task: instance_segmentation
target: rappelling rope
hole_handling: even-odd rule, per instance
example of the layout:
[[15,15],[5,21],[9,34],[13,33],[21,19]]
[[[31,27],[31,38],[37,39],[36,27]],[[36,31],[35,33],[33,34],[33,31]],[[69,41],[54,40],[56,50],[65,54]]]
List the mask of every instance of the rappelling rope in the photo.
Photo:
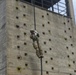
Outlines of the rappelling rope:
[[34,15],[33,13],[34,16],[34,30],[36,30],[36,19],[35,8],[35,0],[32,0],[33,10]]
[[35,6],[35,0],[32,0],[33,9],[34,17],[34,30],[30,30],[31,35],[30,36],[30,37],[33,41],[33,46],[36,51],[36,54],[39,59],[40,57],[41,67],[41,75],[43,75],[43,71],[42,62],[43,54],[39,41],[39,34],[36,30],[36,19]]

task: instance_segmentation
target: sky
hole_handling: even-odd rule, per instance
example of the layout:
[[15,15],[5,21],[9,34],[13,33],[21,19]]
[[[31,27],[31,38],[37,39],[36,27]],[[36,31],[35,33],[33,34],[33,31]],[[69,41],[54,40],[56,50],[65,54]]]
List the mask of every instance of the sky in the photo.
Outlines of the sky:
[[76,21],[76,0],[73,0],[74,9],[75,19],[75,23]]

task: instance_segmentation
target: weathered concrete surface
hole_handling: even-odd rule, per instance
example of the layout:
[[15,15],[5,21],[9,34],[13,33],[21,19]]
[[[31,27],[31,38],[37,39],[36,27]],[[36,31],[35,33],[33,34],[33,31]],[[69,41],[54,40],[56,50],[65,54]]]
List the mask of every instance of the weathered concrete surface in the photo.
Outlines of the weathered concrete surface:
[[[40,60],[36,55],[35,51],[32,44],[32,40],[30,38],[30,29],[34,29],[33,11],[33,7],[32,6],[25,3],[19,2],[21,1],[13,0],[6,0],[6,24],[6,28],[4,28],[5,25],[3,25],[5,21],[0,18],[2,21],[1,20],[0,24],[1,28],[3,28],[1,31],[0,37],[2,42],[0,44],[0,50],[3,52],[0,54],[5,55],[5,50],[7,51],[7,71],[6,75],[40,75]],[[76,46],[76,28],[73,24],[72,20],[69,18],[64,17],[41,9],[36,7],[36,17],[37,31],[39,32],[40,36],[40,44],[42,48],[44,56],[43,61],[43,75],[74,75],[76,74],[75,70],[76,72],[76,52],[75,48],[76,50],[75,44]],[[5,65],[2,62],[0,67]],[[5,45],[7,43],[7,49],[4,48],[6,48]],[[0,56],[2,59],[5,57],[1,56]],[[5,34],[5,30],[7,34],[6,36]],[[7,41],[5,39],[7,35]],[[0,16],[4,13],[4,9],[3,12]],[[1,26],[2,23],[3,26]],[[2,61],[1,58],[0,60]],[[3,73],[2,75],[4,75]]]
[[6,27],[5,14],[5,1],[4,0],[0,0],[0,75],[5,75],[6,73],[6,51],[5,53],[6,49],[6,32],[5,25]]

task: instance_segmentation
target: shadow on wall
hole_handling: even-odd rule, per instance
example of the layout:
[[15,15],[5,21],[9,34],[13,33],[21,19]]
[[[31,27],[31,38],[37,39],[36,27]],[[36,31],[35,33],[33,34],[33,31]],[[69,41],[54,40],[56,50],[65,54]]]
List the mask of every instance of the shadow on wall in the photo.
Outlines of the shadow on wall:
[[37,63],[34,61],[37,61],[33,58],[35,57],[30,56],[29,59],[30,64],[29,62],[29,64],[32,71],[32,75],[39,75],[37,71],[38,71],[39,68]]

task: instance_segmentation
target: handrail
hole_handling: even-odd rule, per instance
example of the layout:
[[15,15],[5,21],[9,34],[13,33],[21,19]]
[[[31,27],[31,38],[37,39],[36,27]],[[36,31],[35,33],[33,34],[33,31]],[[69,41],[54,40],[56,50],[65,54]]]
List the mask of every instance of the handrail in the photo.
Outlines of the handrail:
[[[62,0],[59,1],[58,3],[55,4],[53,4],[53,0],[50,0],[50,1],[49,0],[34,0],[35,1],[35,3],[38,6],[42,7],[42,8],[46,8],[48,10],[49,7],[49,9],[52,8],[52,10],[49,10],[50,11],[63,15],[60,12],[66,13],[67,14],[67,12],[64,11],[64,9],[66,10],[67,7],[66,7],[66,3],[63,2],[61,2]],[[22,0],[26,2],[31,2],[31,0],[28,1],[28,0]],[[56,6],[55,8],[54,5]],[[56,12],[57,10],[58,12]],[[56,7],[58,7],[56,8]],[[65,15],[63,14],[65,16]],[[40,2],[39,2],[40,1]],[[31,3],[32,4],[32,3]],[[56,10],[56,11],[55,11]]]

